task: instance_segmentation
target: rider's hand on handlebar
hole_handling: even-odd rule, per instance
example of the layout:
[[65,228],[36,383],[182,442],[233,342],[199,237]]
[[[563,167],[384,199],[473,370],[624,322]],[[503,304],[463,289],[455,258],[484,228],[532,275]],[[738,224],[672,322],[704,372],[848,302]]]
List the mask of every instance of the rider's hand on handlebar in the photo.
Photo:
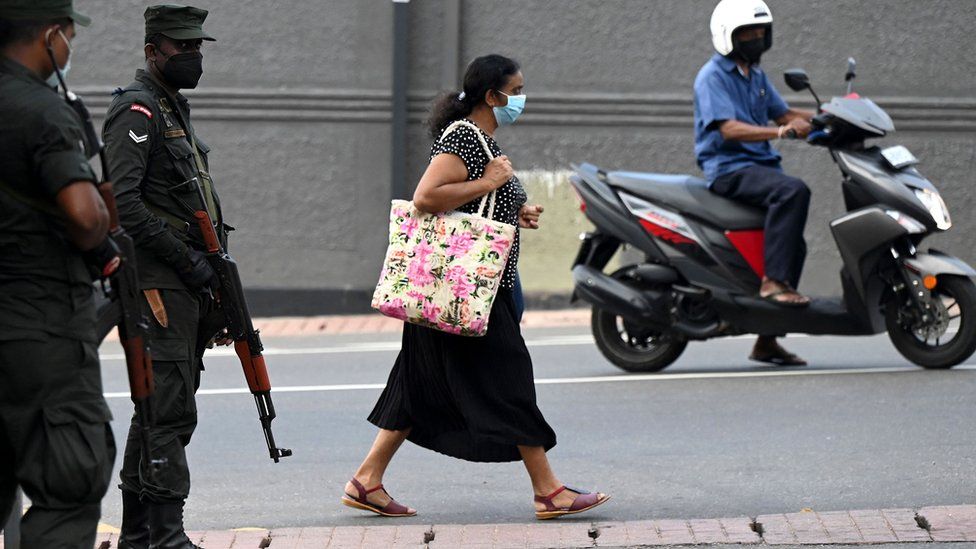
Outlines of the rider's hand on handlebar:
[[511,162],[505,154],[490,161],[486,167],[482,178],[490,184],[492,190],[499,188],[507,182],[513,177],[514,173]]
[[795,134],[795,138],[799,139],[803,139],[808,136],[812,129],[811,123],[807,120],[800,118],[793,118],[785,127],[784,134],[788,134],[792,130]]

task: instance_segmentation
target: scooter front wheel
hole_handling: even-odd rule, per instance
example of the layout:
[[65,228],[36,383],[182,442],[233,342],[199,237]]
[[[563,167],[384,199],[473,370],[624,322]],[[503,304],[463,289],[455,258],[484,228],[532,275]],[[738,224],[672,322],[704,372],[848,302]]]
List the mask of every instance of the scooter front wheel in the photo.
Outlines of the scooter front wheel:
[[613,313],[594,307],[591,318],[591,326],[597,347],[606,358],[617,367],[629,372],[650,372],[662,370],[674,362],[682,353],[687,345],[687,340],[675,335],[658,332],[652,329],[634,324]]
[[976,350],[976,285],[968,278],[953,276],[938,277],[937,286],[930,292],[931,298],[927,302],[926,316],[918,319],[919,314],[896,298],[889,300],[885,308],[886,327],[892,343],[905,358],[926,369],[948,369],[968,359]]

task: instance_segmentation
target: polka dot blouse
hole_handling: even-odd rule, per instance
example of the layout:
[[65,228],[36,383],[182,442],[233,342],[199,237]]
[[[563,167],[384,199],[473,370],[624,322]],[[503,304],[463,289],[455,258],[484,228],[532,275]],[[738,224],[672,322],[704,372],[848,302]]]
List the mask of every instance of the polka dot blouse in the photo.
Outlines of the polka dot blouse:
[[[514,175],[510,180],[497,190],[493,215],[493,220],[516,226],[515,237],[508,262],[499,286],[507,289],[514,289],[519,253],[519,245],[518,212],[528,199],[522,184]],[[481,178],[487,165],[490,161],[480,141],[472,128],[465,126],[460,126],[442,139],[436,140],[432,146],[430,158],[432,159],[439,154],[446,153],[454,154],[462,159],[468,171],[468,182]],[[482,196],[456,209],[462,212],[474,214],[477,212]],[[503,154],[493,138],[481,131],[495,158]]]

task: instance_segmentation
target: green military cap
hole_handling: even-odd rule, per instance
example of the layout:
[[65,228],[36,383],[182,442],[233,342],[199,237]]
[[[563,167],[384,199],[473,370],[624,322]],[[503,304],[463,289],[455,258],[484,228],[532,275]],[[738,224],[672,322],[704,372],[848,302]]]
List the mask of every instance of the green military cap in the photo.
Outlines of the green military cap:
[[208,14],[208,10],[187,6],[168,4],[164,5],[155,5],[147,8],[144,15],[146,21],[145,30],[147,36],[158,33],[175,40],[189,40],[200,39],[214,41],[215,39],[203,31],[202,26]]
[[47,20],[67,17],[79,25],[87,26],[92,22],[89,17],[75,11],[72,0],[0,0],[0,18],[11,20]]

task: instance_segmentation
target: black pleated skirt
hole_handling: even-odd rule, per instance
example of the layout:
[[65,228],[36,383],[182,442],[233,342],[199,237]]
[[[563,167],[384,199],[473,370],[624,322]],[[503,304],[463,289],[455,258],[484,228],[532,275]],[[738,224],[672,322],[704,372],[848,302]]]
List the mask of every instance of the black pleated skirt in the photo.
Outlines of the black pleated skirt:
[[408,440],[420,446],[452,457],[475,462],[505,462],[522,460],[516,446],[541,446],[548,450],[556,445],[556,436],[537,406],[531,358],[521,335],[511,290],[501,288],[494,302],[486,335],[478,338],[458,336],[410,324],[404,324],[401,350],[391,372],[386,387],[367,419],[379,428],[394,430],[412,429]]

